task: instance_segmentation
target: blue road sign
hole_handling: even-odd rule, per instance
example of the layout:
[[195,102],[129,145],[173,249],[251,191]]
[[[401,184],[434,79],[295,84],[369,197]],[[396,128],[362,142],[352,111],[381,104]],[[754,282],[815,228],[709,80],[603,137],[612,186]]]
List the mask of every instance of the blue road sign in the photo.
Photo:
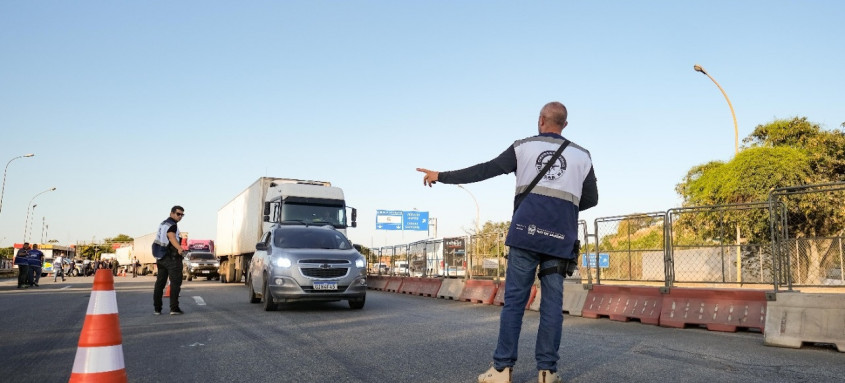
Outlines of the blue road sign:
[[413,211],[404,211],[403,220],[403,230],[424,231],[428,231],[428,222],[429,212]]
[[377,210],[376,221],[376,230],[402,230],[403,215],[403,211],[393,210]]
[[[584,267],[596,268],[596,257],[593,253],[589,257],[582,254],[581,256],[582,262],[581,266]],[[609,268],[609,253],[600,253],[598,259],[598,266],[602,268]],[[588,258],[589,260],[589,267],[588,264]]]

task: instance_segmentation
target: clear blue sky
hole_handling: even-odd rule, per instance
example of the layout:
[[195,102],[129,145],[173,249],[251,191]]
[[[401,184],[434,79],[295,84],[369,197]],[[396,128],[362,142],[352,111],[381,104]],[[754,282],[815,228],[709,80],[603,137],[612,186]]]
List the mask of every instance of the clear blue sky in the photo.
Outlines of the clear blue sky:
[[[535,134],[538,111],[548,100],[566,103],[571,117],[563,135],[591,151],[599,183],[600,205],[582,214],[583,219],[664,210],[681,204],[673,188],[693,165],[732,158],[734,125],[725,98],[708,78],[692,69],[700,63],[725,89],[735,108],[741,140],[759,123],[802,115],[830,130],[845,122],[845,22],[845,3],[838,1],[605,1],[601,2],[425,1],[143,1],[6,1],[0,4],[0,167],[15,156],[36,152],[36,157],[15,160],[9,167],[0,220],[0,247],[22,241],[28,201],[51,186],[58,190],[37,196],[31,239],[39,242],[46,222],[48,238],[70,243],[127,234],[137,236],[152,232],[174,204],[184,205],[187,215],[179,227],[196,239],[215,238],[217,210],[260,176],[327,180],[345,189],[349,205],[359,208],[359,227],[348,232],[352,240],[371,247],[422,240],[426,233],[375,231],[376,209],[427,211],[440,222],[438,237],[462,234],[473,226],[476,209],[468,193],[448,184],[425,189],[416,167],[444,170],[461,168],[494,158],[516,139]],[[482,222],[510,219],[514,177],[510,175],[466,186],[477,197]]]

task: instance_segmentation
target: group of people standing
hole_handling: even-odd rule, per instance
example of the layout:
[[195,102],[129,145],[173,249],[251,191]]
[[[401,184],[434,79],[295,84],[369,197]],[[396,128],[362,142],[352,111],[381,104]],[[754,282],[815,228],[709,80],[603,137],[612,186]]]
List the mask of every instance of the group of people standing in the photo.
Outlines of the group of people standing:
[[17,288],[37,287],[41,276],[42,269],[44,258],[44,254],[38,249],[38,245],[34,244],[30,247],[29,243],[25,242],[20,250],[19,248],[13,263],[18,266],[19,270]]

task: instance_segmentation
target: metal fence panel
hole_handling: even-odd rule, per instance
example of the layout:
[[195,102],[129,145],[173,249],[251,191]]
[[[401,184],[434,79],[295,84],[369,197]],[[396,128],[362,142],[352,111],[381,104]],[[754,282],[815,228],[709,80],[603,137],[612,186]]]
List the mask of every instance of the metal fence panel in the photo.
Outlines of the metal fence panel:
[[772,215],[771,234],[772,240],[776,245],[774,249],[775,263],[778,268],[774,285],[776,290],[783,286],[790,290],[795,286],[840,286],[845,284],[842,276],[845,262],[842,242],[845,235],[845,182],[809,185],[775,189],[770,194],[769,201]]
[[668,247],[672,270],[670,274],[672,282],[723,283],[764,283],[771,284],[773,280],[773,267],[771,249],[769,206],[768,202],[691,207],[671,209],[667,212],[668,221]]
[[662,212],[649,213],[612,217],[599,218],[595,220],[595,232],[597,244],[598,266],[596,270],[596,281],[601,284],[601,280],[666,282],[666,274],[664,224],[666,220],[666,213]]

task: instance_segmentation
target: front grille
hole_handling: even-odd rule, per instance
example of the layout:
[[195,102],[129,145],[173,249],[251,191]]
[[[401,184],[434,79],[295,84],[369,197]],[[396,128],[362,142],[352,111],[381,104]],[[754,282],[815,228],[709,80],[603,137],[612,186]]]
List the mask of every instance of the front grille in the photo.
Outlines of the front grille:
[[297,262],[300,264],[350,264],[349,260],[337,259],[302,259]]
[[338,286],[337,290],[316,290],[311,287],[302,287],[302,290],[307,293],[316,294],[334,294],[341,293],[345,292],[348,287],[349,286]]
[[304,276],[314,278],[339,278],[345,276],[348,272],[348,268],[301,268],[300,270]]

